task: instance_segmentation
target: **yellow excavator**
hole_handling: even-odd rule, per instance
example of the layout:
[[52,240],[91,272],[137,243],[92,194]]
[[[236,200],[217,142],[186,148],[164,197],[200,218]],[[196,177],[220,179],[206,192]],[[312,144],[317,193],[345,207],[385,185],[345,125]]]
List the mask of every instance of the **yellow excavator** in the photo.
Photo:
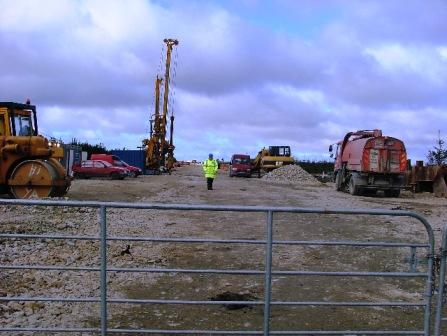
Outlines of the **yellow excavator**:
[[294,159],[291,155],[290,146],[269,146],[269,148],[263,148],[252,161],[251,164],[252,168],[251,169],[252,174],[257,173],[258,177],[262,176],[261,175],[261,171],[269,172],[284,165],[294,164]]
[[44,137],[38,133],[38,127],[36,109],[28,100],[26,104],[7,102],[0,102],[0,193],[4,194],[9,193],[15,198],[21,198],[25,199],[32,198],[57,197],[65,195],[70,185],[70,180],[59,160],[63,155],[63,149],[52,144]]
[[171,56],[173,47],[178,45],[178,40],[172,39],[165,39],[163,43],[166,43],[167,49],[164,84],[163,111],[160,115],[160,87],[163,80],[157,76],[155,82],[155,112],[151,124],[150,138],[142,141],[146,151],[145,166],[147,172],[154,174],[159,174],[164,169],[170,172],[174,165],[174,147],[173,143],[174,119],[173,115],[170,116],[170,136],[169,143],[166,139],[166,131],[168,108],[168,104],[170,77],[170,72]]

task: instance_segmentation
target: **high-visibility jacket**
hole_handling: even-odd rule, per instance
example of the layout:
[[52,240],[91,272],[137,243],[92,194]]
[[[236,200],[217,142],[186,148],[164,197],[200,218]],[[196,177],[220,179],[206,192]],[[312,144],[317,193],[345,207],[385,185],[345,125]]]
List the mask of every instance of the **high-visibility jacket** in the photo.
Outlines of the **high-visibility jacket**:
[[203,170],[206,178],[215,178],[218,168],[218,164],[216,160],[212,159],[207,159],[203,164]]

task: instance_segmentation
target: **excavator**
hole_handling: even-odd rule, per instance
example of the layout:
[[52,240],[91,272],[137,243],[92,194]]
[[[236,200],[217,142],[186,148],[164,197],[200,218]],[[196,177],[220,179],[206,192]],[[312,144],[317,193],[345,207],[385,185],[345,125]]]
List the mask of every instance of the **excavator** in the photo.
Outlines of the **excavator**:
[[59,160],[63,155],[63,149],[51,143],[44,137],[38,133],[36,107],[28,100],[25,104],[10,102],[0,102],[0,194],[9,194],[13,197],[22,199],[52,197],[60,197],[66,194],[71,182]]
[[164,42],[167,47],[167,51],[165,69],[163,107],[163,113],[160,115],[160,90],[163,80],[157,76],[155,82],[155,112],[151,121],[150,139],[143,139],[143,146],[146,150],[145,163],[146,171],[152,174],[159,174],[164,170],[170,172],[174,165],[174,149],[175,147],[173,143],[174,121],[174,116],[170,115],[170,134],[169,143],[166,139],[166,132],[168,108],[169,89],[170,79],[170,69],[172,50],[174,46],[178,45],[178,40],[172,39],[165,39]]
[[258,177],[262,176],[261,175],[261,170],[269,172],[284,165],[293,164],[295,159],[291,155],[290,146],[269,146],[269,149],[264,148],[258,152],[257,156],[252,160],[252,173],[257,173]]

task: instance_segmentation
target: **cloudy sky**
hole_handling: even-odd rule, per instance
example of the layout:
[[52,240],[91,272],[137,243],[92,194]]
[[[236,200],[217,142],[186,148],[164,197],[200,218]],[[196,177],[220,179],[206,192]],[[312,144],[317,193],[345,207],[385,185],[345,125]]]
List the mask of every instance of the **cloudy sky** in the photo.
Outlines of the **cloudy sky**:
[[28,97],[37,105],[41,130],[46,135],[69,141],[73,138],[94,143],[104,143],[106,147],[135,149],[148,134],[150,117],[154,109],[154,77],[163,72],[163,39],[168,37],[180,40],[173,54],[174,62],[171,104],[175,117],[176,158],[181,159],[202,159],[210,152],[225,158],[236,152],[254,155],[265,145],[290,145],[294,156],[303,159],[326,158],[328,145],[342,138],[346,131],[381,128],[385,134],[403,139],[411,159],[424,159],[428,150],[432,148],[440,130],[442,137],[447,140],[447,2],[443,0],[360,1],[354,0],[300,0],[258,1],[254,0],[188,1],[110,0],[0,0],[0,101],[24,101]]

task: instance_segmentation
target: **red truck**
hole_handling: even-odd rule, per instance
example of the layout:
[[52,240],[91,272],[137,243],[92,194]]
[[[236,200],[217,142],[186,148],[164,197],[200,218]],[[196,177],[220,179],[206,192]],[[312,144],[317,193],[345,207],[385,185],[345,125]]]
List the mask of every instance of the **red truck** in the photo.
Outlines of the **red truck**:
[[234,154],[231,158],[229,170],[229,176],[231,177],[236,176],[240,176],[251,177],[251,163],[250,156],[245,154]]
[[112,165],[117,167],[121,167],[127,169],[129,172],[129,176],[135,178],[142,174],[142,170],[138,167],[132,166],[121,160],[118,156],[114,155],[106,154],[92,154],[91,156],[91,160],[100,160],[108,162]]
[[[336,190],[341,191],[348,191],[353,195],[362,195],[367,189],[373,193],[382,189],[387,197],[399,197],[401,190],[405,183],[405,178],[404,173],[406,169],[407,157],[405,146],[401,140],[395,138],[382,135],[382,130],[363,130],[354,132],[350,132],[345,135],[344,139],[336,144],[334,172]],[[331,144],[328,151],[333,152],[333,147]]]

